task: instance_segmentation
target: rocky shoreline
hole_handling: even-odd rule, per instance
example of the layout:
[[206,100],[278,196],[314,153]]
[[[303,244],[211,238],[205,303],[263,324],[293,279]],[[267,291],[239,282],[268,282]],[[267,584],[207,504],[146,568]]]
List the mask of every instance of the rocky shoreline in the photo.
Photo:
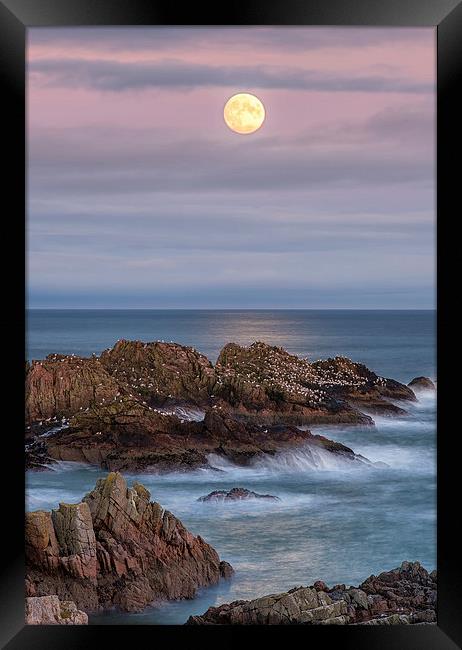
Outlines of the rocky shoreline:
[[346,446],[297,427],[319,424],[370,426],[374,424],[371,414],[405,415],[405,409],[394,404],[417,401],[412,389],[394,380],[378,376],[363,365],[342,357],[313,362],[291,355],[283,349],[258,342],[246,348],[232,343],[223,348],[215,365],[194,349],[174,343],[129,341],[121,340],[112,348],[90,358],[53,354],[41,361],[35,361],[26,366],[26,469],[44,469],[55,460],[87,462],[115,471],[154,470],[158,471],[187,470],[209,466],[208,455],[217,454],[239,465],[247,465],[259,456],[301,446],[314,452],[319,449],[360,462],[368,462]]
[[[173,343],[121,341],[100,355],[88,358],[54,354],[26,365],[26,470],[45,471],[58,461],[76,461],[95,465],[112,472],[77,504],[60,504],[56,510],[31,512],[26,515],[26,619],[29,624],[88,624],[88,615],[115,608],[132,613],[168,600],[193,599],[198,590],[232,577],[234,570],[204,539],[189,532],[175,516],[150,499],[150,493],[138,482],[129,488],[120,471],[146,471],[163,472],[213,469],[216,456],[239,466],[250,466],[258,459],[300,449],[314,462],[327,456],[358,465],[377,465],[342,444],[306,429],[320,424],[364,427],[364,436],[374,423],[373,415],[406,417],[405,404],[416,401],[416,394],[437,388],[427,377],[416,377],[407,385],[379,376],[361,364],[342,357],[313,362],[291,355],[283,349],[258,342],[246,348],[232,343],[224,346],[215,365],[194,349]],[[249,601],[237,601],[210,608],[203,615],[190,617],[187,624],[349,624],[376,625],[435,623],[436,572],[429,573],[417,562],[404,562],[398,569],[370,577],[356,588],[338,584],[330,588],[322,582]],[[204,504],[250,500],[280,501],[276,495],[256,493],[240,486],[202,495],[198,500]]]
[[[137,482],[130,488],[121,474],[111,473],[103,479],[99,479],[94,489],[77,504],[60,504],[56,510],[28,512],[26,516],[26,623],[31,624],[88,624],[88,615],[116,608],[128,612],[138,612],[148,606],[159,605],[168,600],[193,599],[200,588],[216,585],[221,579],[232,579],[235,570],[204,540],[190,533],[175,516],[150,499],[150,493]],[[342,584],[329,587],[321,580],[308,587],[295,587],[289,591],[245,601],[236,601],[209,608],[203,615],[189,617],[187,625],[310,624],[359,624],[363,625],[428,624],[436,622],[437,571],[429,573],[417,562],[403,562],[399,568],[369,577],[356,588]],[[260,498],[278,501],[273,495],[259,495],[242,488],[235,488],[227,493],[207,495],[213,500],[240,500],[244,498]]]
[[399,568],[377,575],[372,575],[357,587],[348,587],[343,584],[330,587],[320,580],[309,587],[296,587],[287,592],[266,596],[248,601],[237,601],[210,608],[201,616],[192,616],[187,620],[187,625],[257,625],[266,624],[289,625],[293,624],[314,625],[353,625],[436,624],[437,571],[429,573],[417,562],[403,562]]
[[[26,516],[26,597],[31,598],[54,596],[61,601],[72,602],[80,611],[95,612],[116,607],[125,611],[140,611],[147,605],[157,601],[193,598],[199,588],[216,584],[222,578],[229,578],[234,571],[227,562],[221,561],[216,551],[199,536],[192,535],[176,517],[157,503],[150,501],[150,493],[137,482],[129,489],[122,474],[110,473],[106,478],[98,480],[94,489],[77,504],[60,504],[57,510],[28,512]],[[29,601],[36,609],[41,601]]]

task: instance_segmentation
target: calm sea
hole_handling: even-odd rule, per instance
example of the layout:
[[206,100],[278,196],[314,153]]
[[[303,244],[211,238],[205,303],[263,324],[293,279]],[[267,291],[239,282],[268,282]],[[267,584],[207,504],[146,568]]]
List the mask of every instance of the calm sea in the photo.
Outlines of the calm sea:
[[431,311],[267,310],[220,311],[204,310],[29,310],[27,320],[28,342],[28,359],[39,359],[52,352],[91,355],[111,346],[120,338],[148,341],[165,340],[193,346],[214,362],[224,344],[234,342],[246,345],[258,340],[283,347],[292,353],[316,359],[343,354],[363,363],[380,374],[406,381],[417,375],[435,376],[435,312]]

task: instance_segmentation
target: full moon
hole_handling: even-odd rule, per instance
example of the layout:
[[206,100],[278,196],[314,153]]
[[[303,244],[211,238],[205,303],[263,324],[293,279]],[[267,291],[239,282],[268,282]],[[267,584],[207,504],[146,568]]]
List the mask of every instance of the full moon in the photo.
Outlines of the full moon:
[[254,132],[260,128],[265,118],[265,109],[263,103],[254,95],[247,93],[239,93],[232,96],[226,103],[224,109],[224,120],[228,127],[233,131],[240,134],[249,134]]

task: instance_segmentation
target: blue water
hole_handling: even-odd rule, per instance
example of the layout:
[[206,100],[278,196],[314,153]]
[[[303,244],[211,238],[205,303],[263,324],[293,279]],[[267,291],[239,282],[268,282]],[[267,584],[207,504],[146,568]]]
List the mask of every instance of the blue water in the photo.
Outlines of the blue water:
[[[389,467],[381,469],[352,466],[326,456],[314,467],[302,450],[283,454],[248,468],[239,468],[215,459],[224,472],[201,471],[159,476],[153,474],[127,475],[129,482],[138,479],[151,491],[152,498],[177,515],[192,532],[205,538],[237,570],[233,579],[203,591],[193,600],[170,603],[135,614],[112,613],[90,618],[96,624],[177,624],[215,604],[277,592],[321,579],[329,583],[357,584],[371,574],[396,567],[404,560],[418,560],[431,571],[436,565],[436,464],[435,395],[419,394],[419,401],[408,408],[409,418],[376,418],[376,428],[325,427],[312,430],[342,442],[373,461],[384,461]],[[119,338],[164,339],[192,345],[214,360],[223,344],[232,340],[246,345],[256,339],[282,346],[294,353],[315,359],[342,353],[366,364],[378,373],[408,382],[415,375],[435,376],[435,313],[423,311],[31,311],[28,320],[28,357],[37,359],[53,351],[87,355],[110,346]],[[73,463],[59,463],[52,472],[27,473],[27,508],[50,509],[61,501],[76,502],[106,473],[96,468]],[[214,489],[227,489],[238,486],[281,497],[279,502],[245,502],[230,504],[199,503],[196,499]]]
[[338,355],[344,355],[363,363],[380,374],[407,381],[418,374],[435,377],[435,311],[297,310],[232,310],[228,311],[196,310],[29,310],[27,319],[28,359],[39,359],[52,352],[77,354],[87,356],[110,347],[120,338],[148,341],[163,340],[194,346],[214,362],[224,344],[231,341],[246,345],[258,340],[283,347],[292,353],[315,359]]

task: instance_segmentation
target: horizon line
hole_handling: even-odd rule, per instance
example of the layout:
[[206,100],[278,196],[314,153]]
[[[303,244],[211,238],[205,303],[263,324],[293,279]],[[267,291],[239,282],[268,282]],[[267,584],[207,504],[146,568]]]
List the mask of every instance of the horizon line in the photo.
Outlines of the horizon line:
[[26,311],[437,311],[436,307],[394,308],[395,307],[381,308],[351,307],[303,307],[299,308],[269,307],[262,308],[236,307],[225,308],[205,307],[198,308],[188,307],[26,307]]

